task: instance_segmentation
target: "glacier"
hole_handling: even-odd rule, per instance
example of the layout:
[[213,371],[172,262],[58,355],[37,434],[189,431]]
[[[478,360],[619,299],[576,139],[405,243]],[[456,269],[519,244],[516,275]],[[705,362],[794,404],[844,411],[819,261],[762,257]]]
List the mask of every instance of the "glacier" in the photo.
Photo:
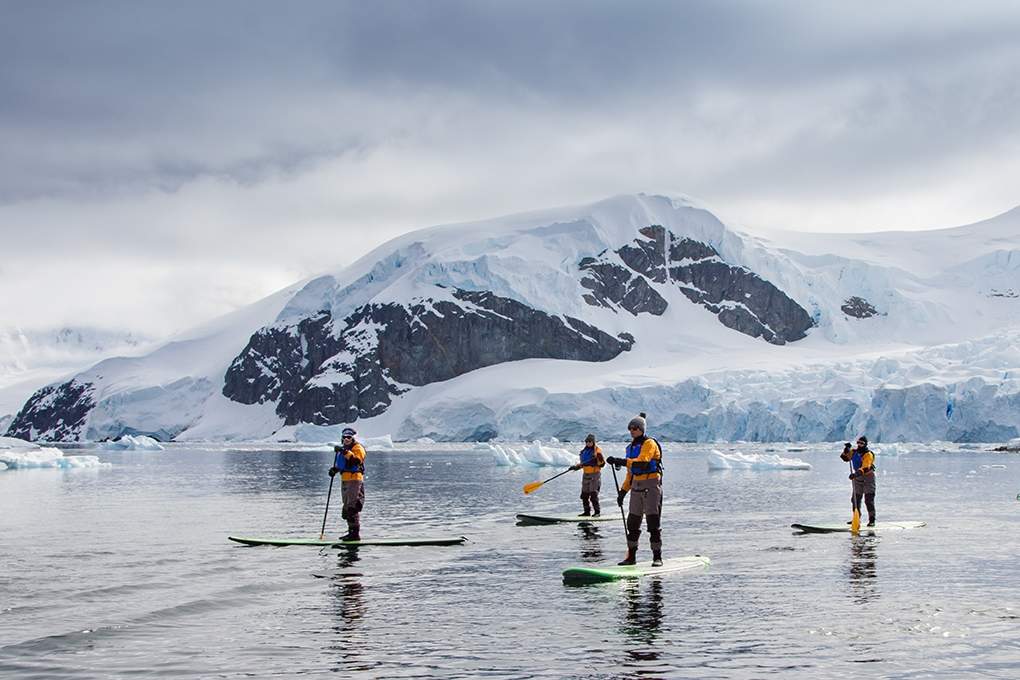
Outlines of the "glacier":
[[[142,356],[110,358],[37,391],[11,422],[7,433],[35,440],[97,441],[128,435],[180,441],[335,441],[338,428],[352,423],[364,438],[389,437],[395,441],[578,441],[591,431],[601,440],[623,440],[629,418],[641,410],[649,414],[650,434],[667,441],[846,441],[866,433],[873,442],[1004,442],[1020,437],[1020,231],[1020,208],[973,225],[920,233],[818,234],[737,228],[688,199],[636,194],[580,205],[411,232],[374,250],[349,266],[301,281],[257,303],[184,333]],[[457,324],[472,323],[482,348],[500,346],[526,317],[562,334],[571,351],[558,355],[520,331],[509,351],[488,355],[458,344]],[[432,344],[431,355],[409,357],[404,346],[387,353],[387,344],[413,337]],[[801,319],[797,308],[807,313],[811,328],[782,331],[780,324]],[[430,359],[446,361],[443,372],[429,373]],[[714,275],[724,279],[718,291],[704,288]],[[794,309],[789,319],[776,321],[776,309]],[[768,307],[769,296],[784,296],[782,306]],[[508,310],[525,310],[508,324]]]

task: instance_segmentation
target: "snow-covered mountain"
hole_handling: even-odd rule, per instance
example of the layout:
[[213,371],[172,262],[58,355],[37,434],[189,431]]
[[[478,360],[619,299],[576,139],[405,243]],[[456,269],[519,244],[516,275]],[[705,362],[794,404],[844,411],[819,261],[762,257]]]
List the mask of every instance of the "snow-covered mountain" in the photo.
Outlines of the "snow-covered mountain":
[[595,203],[413,232],[388,243],[346,268],[304,281],[135,359],[108,359],[66,381],[35,392],[11,424],[9,434],[34,439],[94,439],[144,433],[163,440],[322,437],[333,426],[355,422],[362,433],[440,439],[532,438],[540,435],[574,439],[589,431],[622,436],[622,425],[638,409],[649,413],[657,435],[675,439],[836,440],[865,431],[876,439],[996,441],[1020,435],[1020,354],[1020,209],[972,226],[928,232],[827,235],[776,232],[753,235],[729,227],[691,201],[632,194]]
[[53,328],[0,327],[0,424],[4,414],[13,415],[38,388],[62,377],[71,375],[106,357],[116,354],[138,354],[155,345],[152,338],[132,331],[85,327],[60,326]]

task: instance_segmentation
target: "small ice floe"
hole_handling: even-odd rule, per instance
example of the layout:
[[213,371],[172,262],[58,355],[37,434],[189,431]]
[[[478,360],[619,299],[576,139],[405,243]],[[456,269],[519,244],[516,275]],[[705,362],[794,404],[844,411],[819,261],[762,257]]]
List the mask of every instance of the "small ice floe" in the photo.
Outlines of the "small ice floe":
[[979,467],[984,470],[1001,469],[1007,469],[1007,466],[1004,464],[984,464]]
[[15,438],[5,437],[0,437],[0,462],[8,469],[53,468],[60,468],[65,469],[74,468],[107,467],[110,463],[101,463],[97,456],[87,455],[65,456],[60,450],[50,447],[41,447],[31,442]]
[[803,460],[792,458],[785,458],[775,454],[745,454],[738,452],[724,453],[714,448],[708,455],[707,461],[709,470],[811,470],[811,465]]
[[123,435],[118,440],[102,443],[102,448],[106,450],[130,450],[161,451],[165,449],[158,441],[151,437],[143,435]]
[[872,449],[877,456],[884,457],[895,457],[907,454],[918,447],[900,443],[888,443],[872,447]]
[[531,444],[513,447],[505,445],[490,444],[494,462],[500,466],[517,466],[521,465],[540,466],[569,466],[575,464],[578,460],[578,454],[562,448],[545,445],[537,440]]
[[377,437],[370,437],[360,440],[364,448],[368,449],[383,450],[390,450],[394,449],[394,443],[390,434]]

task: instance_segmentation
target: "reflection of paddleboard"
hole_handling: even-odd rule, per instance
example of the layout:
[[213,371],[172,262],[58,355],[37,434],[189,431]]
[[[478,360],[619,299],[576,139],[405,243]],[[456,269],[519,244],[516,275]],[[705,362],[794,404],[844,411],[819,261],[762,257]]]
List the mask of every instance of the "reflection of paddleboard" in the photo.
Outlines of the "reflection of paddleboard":
[[603,522],[620,521],[620,516],[611,514],[596,516],[570,515],[537,515],[518,513],[515,518],[522,523],[533,524],[575,523],[588,523]]
[[562,574],[564,583],[586,583],[610,581],[668,574],[676,572],[698,570],[708,567],[712,563],[708,557],[697,555],[664,560],[662,566],[656,567],[651,566],[651,562],[644,562],[630,566],[613,566],[595,567],[579,566],[565,569]]
[[337,539],[328,539],[322,540],[311,538],[252,538],[229,536],[229,540],[248,545],[290,546],[294,545],[323,547],[330,546],[352,547],[371,546],[440,546],[462,544],[467,541],[466,537],[400,538],[365,539],[358,541],[341,541]]
[[[926,522],[920,521],[897,521],[895,522],[877,522],[874,527],[869,527],[862,523],[860,527],[860,533],[878,533],[887,531],[920,528],[926,526]],[[795,523],[790,526],[796,530],[808,533],[851,533],[851,526],[846,523],[812,525],[800,524]]]

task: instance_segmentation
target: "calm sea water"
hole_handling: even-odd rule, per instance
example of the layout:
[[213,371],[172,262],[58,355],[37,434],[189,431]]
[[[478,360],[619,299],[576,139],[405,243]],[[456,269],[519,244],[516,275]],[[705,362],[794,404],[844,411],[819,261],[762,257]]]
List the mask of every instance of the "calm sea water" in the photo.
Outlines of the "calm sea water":
[[[520,487],[556,470],[495,467],[487,454],[469,450],[370,452],[363,536],[465,534],[472,542],[457,547],[365,548],[352,553],[310,548],[249,548],[227,542],[227,534],[317,536],[327,491],[330,452],[173,448],[161,453],[99,453],[109,469],[0,471],[0,676],[24,678],[145,677],[260,677],[341,674],[364,677],[617,677],[756,678],[767,677],[1020,678],[1020,455],[975,452],[927,453],[880,459],[878,509],[881,520],[926,520],[929,527],[876,537],[793,534],[789,523],[848,520],[849,483],[836,449],[784,453],[813,463],[812,472],[708,472],[703,447],[668,445],[664,525],[665,556],[705,553],[714,565],[703,573],[579,587],[564,586],[559,575],[568,564],[616,562],[625,552],[622,525],[516,527],[515,511],[578,511],[579,476],[571,473],[525,498]],[[602,498],[607,512],[614,511],[612,477],[606,470]],[[333,536],[342,529],[337,505],[330,511]],[[644,534],[640,556],[649,557]]]

